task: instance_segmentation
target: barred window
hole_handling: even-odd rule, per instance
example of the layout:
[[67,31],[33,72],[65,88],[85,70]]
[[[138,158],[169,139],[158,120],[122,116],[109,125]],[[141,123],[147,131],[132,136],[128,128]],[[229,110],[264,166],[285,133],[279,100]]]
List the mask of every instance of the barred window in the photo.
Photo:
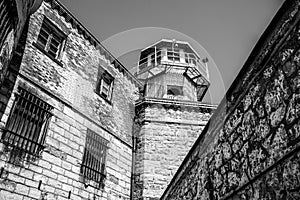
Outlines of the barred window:
[[24,88],[19,87],[17,92],[15,94],[15,100],[13,104],[12,109],[9,116],[1,137],[1,142],[8,146],[12,147],[14,151],[20,151],[22,155],[27,154],[35,156],[39,155],[39,154],[44,147],[44,143],[46,135],[50,117],[52,116],[51,111],[53,107],[38,97],[25,90]]
[[98,80],[96,88],[96,93],[97,93],[103,98],[106,100],[111,101],[112,94],[113,88],[113,84],[114,78],[105,70],[101,67],[99,67],[98,76]]
[[84,178],[90,180],[92,180],[99,184],[100,189],[104,187],[104,180],[106,177],[105,164],[108,141],[94,132],[88,129],[87,132],[86,141],[83,158],[80,171]]
[[37,44],[41,49],[43,51],[52,58],[59,59],[61,51],[62,51],[64,45],[64,41],[66,37],[64,33],[55,26],[50,20],[45,17],[44,18],[37,41]]

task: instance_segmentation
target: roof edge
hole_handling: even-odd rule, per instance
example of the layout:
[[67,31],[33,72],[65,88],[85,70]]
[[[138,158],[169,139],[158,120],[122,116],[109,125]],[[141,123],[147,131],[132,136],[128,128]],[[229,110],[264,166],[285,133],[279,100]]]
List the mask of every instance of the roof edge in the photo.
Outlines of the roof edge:
[[102,54],[106,57],[105,58],[109,60],[111,64],[113,64],[116,69],[123,74],[134,84],[138,87],[142,87],[142,83],[132,74],[129,71],[123,64],[108,51],[92,33],[74,16],[59,0],[43,0],[47,3],[50,4],[51,8],[57,10],[59,14],[60,15],[65,18],[66,22],[71,23],[72,27],[77,29],[79,34],[82,34],[84,38],[90,42],[95,48],[99,50],[101,54]]

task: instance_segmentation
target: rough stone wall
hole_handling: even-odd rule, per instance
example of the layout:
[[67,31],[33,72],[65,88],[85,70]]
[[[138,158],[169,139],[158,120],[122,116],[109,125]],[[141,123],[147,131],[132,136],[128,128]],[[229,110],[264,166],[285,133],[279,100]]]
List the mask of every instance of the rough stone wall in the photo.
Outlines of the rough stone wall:
[[[52,9],[48,3],[43,3],[41,7],[36,13],[32,15],[30,22],[30,28],[28,32],[28,39],[26,46],[20,71],[34,81],[49,89],[52,92],[68,102],[75,108],[79,110],[103,126],[116,134],[128,143],[131,143],[132,123],[134,115],[134,102],[137,97],[137,87],[130,81],[111,64],[100,51],[80,34],[77,29],[72,27],[71,23],[67,23],[64,17],[60,16],[57,11]],[[34,44],[37,39],[44,15],[53,21],[67,36],[65,50],[62,56],[62,60],[57,63],[36,48]],[[100,65],[108,71],[115,78],[112,99],[110,104],[93,91],[96,89],[98,69]]]
[[145,108],[137,108],[138,115],[136,121],[137,123],[135,136],[137,140],[135,166],[135,199],[159,199],[168,184],[191,147],[209,119],[210,115],[210,111],[196,107],[192,108],[190,107],[155,104],[145,106]]
[[[15,90],[20,84],[32,93],[37,95],[54,107],[53,114],[46,137],[45,148],[42,153],[40,158],[32,161],[22,161],[19,165],[11,164],[7,162],[11,152],[7,151],[4,145],[0,142],[0,168],[4,168],[0,178],[0,196],[10,199],[41,199],[46,196],[44,199],[68,199],[69,191],[71,191],[71,199],[113,199],[117,198],[122,199],[129,199],[130,193],[131,166],[132,164],[132,148],[124,143],[90,119],[78,112],[72,109],[57,98],[47,95],[35,86],[21,79],[18,78]],[[80,173],[80,167],[82,160],[87,130],[88,128],[103,137],[109,141],[106,163],[106,168],[107,176],[104,189],[97,189],[96,183],[92,181],[88,182],[84,181]],[[0,124],[4,126],[9,114],[15,96],[13,94]],[[43,182],[38,190],[39,181]],[[85,184],[90,184],[86,189]]]
[[299,177],[300,173],[299,144],[300,129],[299,116],[300,80],[299,1],[286,1],[281,8],[253,51],[245,65],[220,105],[201,135],[186,158],[161,199],[252,199],[300,199]]
[[[132,158],[132,131],[134,112],[134,103],[137,97],[137,86],[120,72],[108,60],[100,51],[79,33],[78,29],[65,21],[56,10],[52,9],[48,3],[43,2],[39,10],[30,17],[29,27],[25,49],[20,68],[20,74],[14,87],[15,92],[18,85],[22,85],[54,107],[53,114],[46,137],[46,147],[39,158],[30,162],[25,161],[18,166],[7,163],[10,153],[4,145],[0,142],[0,166],[3,170],[0,180],[0,197],[12,199],[68,199],[69,191],[71,195],[70,199],[130,199],[130,193]],[[93,180],[87,183],[82,178],[80,172],[86,137],[87,129],[92,130],[109,141],[106,160],[106,169],[107,175],[104,189],[97,189]],[[43,15],[45,15],[64,32],[68,35],[65,49],[61,61],[51,59],[37,48],[35,44],[42,23]],[[96,85],[99,64],[114,76],[114,87],[112,99],[110,103],[103,99],[94,92]],[[1,119],[1,127],[4,127],[15,97],[12,95],[7,104],[4,115]],[[12,72],[12,79],[16,80],[16,75]],[[41,180],[40,190],[38,187]],[[90,185],[85,187],[86,183]]]

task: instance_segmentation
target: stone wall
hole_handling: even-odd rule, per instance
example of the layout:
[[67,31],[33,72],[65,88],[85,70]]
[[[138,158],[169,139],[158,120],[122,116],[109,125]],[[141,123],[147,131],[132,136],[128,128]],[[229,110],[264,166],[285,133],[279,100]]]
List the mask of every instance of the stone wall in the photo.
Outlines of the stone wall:
[[136,145],[135,162],[135,182],[134,189],[135,199],[159,199],[168,184],[191,147],[203,129],[211,115],[212,108],[206,108],[205,105],[199,106],[191,107],[186,104],[182,103],[181,106],[175,106],[171,104],[165,104],[157,103],[149,104],[145,103],[137,106],[137,113],[135,135],[137,139]]
[[[102,49],[96,48],[96,45],[84,36],[82,27],[74,26],[76,19],[72,19],[72,23],[67,22],[66,18],[70,19],[59,4],[55,4],[55,10],[52,3],[56,1],[44,2],[38,10],[30,18],[25,49],[21,62],[20,73],[16,76],[17,64],[11,67],[15,69],[11,71],[12,80],[16,81],[13,91],[14,94],[19,84],[54,107],[46,138],[45,147],[40,157],[34,160],[23,160],[19,165],[7,163],[7,161],[12,152],[7,150],[6,146],[1,143],[0,154],[0,169],[2,170],[0,178],[0,196],[12,199],[69,199],[117,199],[130,199],[130,191],[132,164],[132,131],[134,112],[134,103],[137,98],[138,84],[136,80],[130,79],[124,75],[124,69],[118,69],[107,57],[108,52]],[[93,181],[85,182],[80,171],[87,133],[88,129],[96,133],[109,141],[106,160],[106,169],[107,175],[104,189],[99,189]],[[45,14],[48,18],[67,35],[66,46],[61,61],[52,59],[37,48],[35,43]],[[98,70],[100,65],[114,76],[114,87],[111,103],[105,100],[94,92],[96,86]],[[16,95],[12,94],[1,120],[1,127],[4,127]]]
[[[80,34],[76,28],[73,28],[71,23],[67,23],[64,17],[60,16],[58,12],[52,9],[48,3],[43,3],[41,7],[36,13],[32,15],[29,26],[28,38],[20,70],[21,73],[27,76],[32,80],[39,83],[44,87],[48,88],[52,92],[71,104],[75,108],[79,110],[97,122],[102,124],[104,128],[108,129],[116,134],[126,142],[131,144],[132,123],[134,115],[134,102],[137,98],[138,89],[136,85],[116,69],[105,56],[93,45]],[[64,52],[61,61],[57,62],[53,62],[51,58],[46,56],[43,52],[36,48],[35,44],[44,15],[52,20],[62,31],[68,35],[67,38]],[[108,71],[115,78],[112,99],[110,104],[94,92],[96,85],[99,66],[101,66]]]
[[285,2],[259,41],[223,100],[177,172],[161,199],[270,199],[299,199],[299,177],[300,173],[299,156],[299,140],[300,126],[299,119],[300,115],[299,108],[300,75],[299,24],[299,0]]

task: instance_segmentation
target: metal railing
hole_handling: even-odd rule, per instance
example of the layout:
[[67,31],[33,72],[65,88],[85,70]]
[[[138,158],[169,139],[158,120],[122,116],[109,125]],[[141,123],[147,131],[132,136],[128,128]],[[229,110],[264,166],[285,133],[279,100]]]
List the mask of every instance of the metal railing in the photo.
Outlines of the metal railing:
[[201,60],[200,59],[196,54],[192,53],[188,53],[176,51],[166,50],[157,50],[157,51],[153,53],[133,64],[133,66],[130,70],[131,73],[137,76],[145,72],[150,68],[148,67],[153,67],[159,65],[173,65],[185,67],[189,67],[196,68],[201,74],[203,76],[208,80],[209,80],[209,76],[208,65]]

